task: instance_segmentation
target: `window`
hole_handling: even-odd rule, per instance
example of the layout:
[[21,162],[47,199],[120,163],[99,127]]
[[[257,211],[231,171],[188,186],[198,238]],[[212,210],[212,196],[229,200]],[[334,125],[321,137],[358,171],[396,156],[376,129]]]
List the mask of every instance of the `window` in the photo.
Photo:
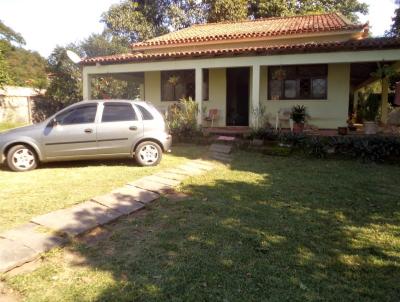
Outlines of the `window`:
[[137,120],[137,117],[133,108],[131,104],[127,103],[104,103],[104,107],[103,111],[102,122],[109,122],[128,121],[132,121]]
[[147,109],[140,105],[136,105],[141,113],[143,121],[144,120],[152,120],[154,119],[152,115]]
[[79,106],[72,108],[69,110],[60,114],[56,117],[57,122],[61,125],[84,124],[90,123],[94,123],[97,110],[97,104],[89,104],[87,105]]
[[182,98],[189,97],[195,98],[195,70],[177,70],[175,71],[161,71],[161,95],[162,101],[178,101]]
[[328,67],[325,65],[302,65],[278,67],[270,67],[268,73],[269,82],[268,87],[269,99],[272,100],[321,99],[327,99],[327,79]]

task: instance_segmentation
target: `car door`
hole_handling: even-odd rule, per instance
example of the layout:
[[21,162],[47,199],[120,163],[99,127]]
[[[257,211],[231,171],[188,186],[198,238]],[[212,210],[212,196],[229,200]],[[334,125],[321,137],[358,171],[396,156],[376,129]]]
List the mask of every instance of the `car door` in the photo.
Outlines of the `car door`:
[[56,115],[54,119],[45,129],[43,135],[43,146],[46,158],[49,159],[82,157],[91,156],[95,156],[97,147],[96,126],[96,117],[98,105],[97,103],[89,103],[72,107]]
[[116,155],[130,155],[132,147],[135,140],[143,136],[143,124],[134,108],[130,102],[121,102],[112,101],[108,102],[103,102],[102,115],[97,125],[98,155],[107,155],[111,154]]

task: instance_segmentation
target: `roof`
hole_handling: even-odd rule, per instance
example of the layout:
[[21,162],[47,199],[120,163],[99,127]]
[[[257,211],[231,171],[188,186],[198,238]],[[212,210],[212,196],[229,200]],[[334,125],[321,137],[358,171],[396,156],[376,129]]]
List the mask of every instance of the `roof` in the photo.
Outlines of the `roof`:
[[236,40],[246,38],[257,38],[298,34],[303,34],[318,33],[340,31],[360,31],[367,27],[367,24],[357,24],[353,23],[339,13],[330,13],[328,14],[321,14],[261,19],[235,22],[226,22],[202,24],[196,25],[142,42],[132,44],[132,49],[145,49],[146,47],[166,45],[176,45],[189,43],[230,40]]
[[209,49],[200,50],[176,51],[169,51],[158,53],[130,53],[117,55],[97,57],[84,59],[81,63],[83,65],[95,65],[96,63],[109,64],[155,61],[161,60],[193,58],[221,57],[244,56],[270,55],[281,54],[311,53],[343,51],[360,51],[369,50],[392,49],[400,49],[400,39],[392,38],[366,38],[368,39],[332,42],[315,42],[284,45],[269,45],[257,47],[236,47],[216,49],[211,46]]

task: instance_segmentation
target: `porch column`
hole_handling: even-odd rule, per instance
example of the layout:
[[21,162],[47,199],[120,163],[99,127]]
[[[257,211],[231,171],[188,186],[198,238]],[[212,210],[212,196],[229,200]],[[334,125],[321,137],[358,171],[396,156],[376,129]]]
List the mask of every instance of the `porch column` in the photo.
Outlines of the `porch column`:
[[253,65],[252,68],[252,73],[251,90],[251,94],[250,115],[251,121],[250,125],[254,127],[258,127],[257,114],[258,109],[259,111],[260,103],[260,65]]
[[203,91],[203,87],[202,89],[203,83],[203,72],[202,68],[196,68],[195,73],[195,101],[196,101],[198,105],[198,109],[197,124],[200,125],[202,124],[202,111]]
[[389,88],[389,80],[387,77],[382,80],[382,93],[381,116],[381,122],[384,124],[388,123],[387,122],[389,106],[388,98]]
[[87,100],[91,99],[91,76],[88,74],[84,72],[83,75],[83,100]]

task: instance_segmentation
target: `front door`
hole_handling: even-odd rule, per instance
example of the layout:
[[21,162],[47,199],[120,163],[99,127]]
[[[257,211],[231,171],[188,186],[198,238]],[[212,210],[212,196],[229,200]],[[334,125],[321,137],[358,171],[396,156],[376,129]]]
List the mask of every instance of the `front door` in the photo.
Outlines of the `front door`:
[[249,100],[250,78],[250,68],[245,67],[243,68],[228,68],[226,72],[227,84],[227,106],[226,110],[227,110],[226,122],[227,126],[249,126]]
[[143,136],[143,125],[142,121],[138,119],[138,115],[130,102],[105,102],[103,106],[102,116],[97,126],[98,154],[101,155],[107,155],[111,154],[116,155],[127,155],[131,153],[134,140]]
[[45,129],[43,135],[43,146],[46,159],[65,158],[87,156],[91,156],[96,154],[97,145],[96,136],[96,123],[95,123],[98,104],[95,103],[81,105],[75,106],[56,115],[55,120],[56,122],[48,125]]

